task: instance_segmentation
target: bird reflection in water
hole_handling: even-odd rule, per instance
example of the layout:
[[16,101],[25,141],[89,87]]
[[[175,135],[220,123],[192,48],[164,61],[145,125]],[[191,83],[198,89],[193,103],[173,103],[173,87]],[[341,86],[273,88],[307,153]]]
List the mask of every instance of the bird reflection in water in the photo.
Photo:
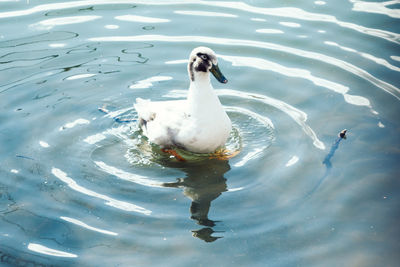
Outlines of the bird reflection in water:
[[190,208],[191,218],[204,227],[198,230],[193,230],[193,236],[203,240],[206,242],[213,242],[222,236],[214,236],[211,234],[220,232],[212,229],[218,221],[209,220],[208,215],[212,200],[214,200],[227,190],[226,180],[223,175],[230,170],[230,166],[227,160],[222,160],[210,159],[199,162],[185,162],[178,165],[186,173],[186,177],[182,178],[178,178],[176,182],[164,183],[163,186],[168,187],[182,188],[184,195],[192,200]]

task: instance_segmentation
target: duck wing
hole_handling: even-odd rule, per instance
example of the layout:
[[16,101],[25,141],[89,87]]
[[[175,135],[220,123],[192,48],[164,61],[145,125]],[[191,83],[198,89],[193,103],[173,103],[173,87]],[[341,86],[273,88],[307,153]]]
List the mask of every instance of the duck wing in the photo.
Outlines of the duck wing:
[[160,145],[175,145],[175,139],[181,129],[185,125],[185,121],[188,117],[187,112],[187,100],[159,101],[152,101],[145,99],[137,98],[134,106],[138,114],[139,119],[139,123],[144,133],[149,139],[149,141]]

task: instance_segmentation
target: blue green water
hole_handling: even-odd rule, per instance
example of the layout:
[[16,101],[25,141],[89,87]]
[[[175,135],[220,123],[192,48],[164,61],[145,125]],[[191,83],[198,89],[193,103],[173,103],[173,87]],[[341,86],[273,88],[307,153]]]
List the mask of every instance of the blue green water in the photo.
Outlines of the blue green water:
[[[400,134],[400,16],[399,1],[375,2],[355,0],[323,1],[149,1],[95,0],[69,2],[0,0],[0,266],[370,266],[399,266]],[[241,151],[239,155],[227,161],[182,153],[188,160],[181,163],[147,142],[136,125],[136,113],[132,105],[136,97],[163,100],[184,99],[189,83],[186,66],[191,49],[201,45],[210,47],[218,54],[220,69],[229,81],[226,85],[212,82],[233,123],[233,129],[226,148]],[[344,129],[348,130],[346,139],[338,139],[337,134]]]

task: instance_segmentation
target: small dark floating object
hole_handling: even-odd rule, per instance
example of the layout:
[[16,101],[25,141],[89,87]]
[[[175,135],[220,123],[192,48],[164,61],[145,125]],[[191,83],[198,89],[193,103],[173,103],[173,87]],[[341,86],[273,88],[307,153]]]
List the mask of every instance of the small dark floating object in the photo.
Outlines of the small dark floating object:
[[345,129],[341,131],[338,135],[338,137],[345,139],[346,139],[346,137],[347,129]]

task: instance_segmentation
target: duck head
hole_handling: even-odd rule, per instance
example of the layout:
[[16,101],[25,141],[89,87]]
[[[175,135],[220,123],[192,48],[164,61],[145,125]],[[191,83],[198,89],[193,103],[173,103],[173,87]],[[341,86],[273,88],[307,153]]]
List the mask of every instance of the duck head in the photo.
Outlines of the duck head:
[[222,83],[227,83],[228,81],[221,72],[218,66],[218,63],[216,55],[212,49],[205,47],[197,47],[191,52],[188,65],[188,70],[189,76],[192,82],[196,81],[198,79],[209,79],[209,73],[211,72],[218,81]]

